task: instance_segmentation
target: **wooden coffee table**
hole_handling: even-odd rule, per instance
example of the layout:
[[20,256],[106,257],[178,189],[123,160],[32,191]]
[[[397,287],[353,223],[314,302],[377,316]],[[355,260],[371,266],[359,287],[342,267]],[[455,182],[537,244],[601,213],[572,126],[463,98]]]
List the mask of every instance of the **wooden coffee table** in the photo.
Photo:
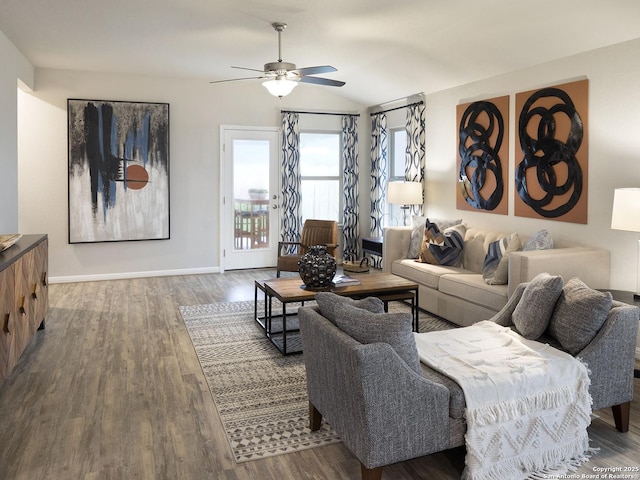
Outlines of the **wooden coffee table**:
[[[307,289],[299,277],[291,277],[287,278],[278,278],[261,281],[256,280],[256,302],[258,289],[264,291],[265,297],[265,316],[260,319],[256,318],[264,328],[267,336],[276,347],[285,355],[293,353],[298,353],[302,350],[290,351],[287,347],[287,335],[298,331],[298,329],[287,330],[287,304],[314,300],[315,294],[319,291]],[[410,300],[413,318],[413,330],[418,332],[418,315],[419,295],[418,284],[393,274],[381,273],[367,273],[369,274],[352,275],[359,280],[361,284],[336,287],[326,290],[336,294],[353,298],[362,298],[370,296],[380,298],[384,303],[386,312],[388,308],[388,302],[400,300]],[[273,297],[282,302],[282,315],[273,315],[272,305]],[[273,318],[282,318],[282,330],[277,332],[272,331],[272,322]]]

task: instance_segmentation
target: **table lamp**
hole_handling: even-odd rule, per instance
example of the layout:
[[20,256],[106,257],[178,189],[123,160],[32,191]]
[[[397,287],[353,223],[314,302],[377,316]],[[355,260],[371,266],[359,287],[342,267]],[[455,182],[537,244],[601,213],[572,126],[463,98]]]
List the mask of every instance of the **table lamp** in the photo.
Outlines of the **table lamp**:
[[387,199],[388,203],[402,205],[400,207],[403,211],[404,225],[407,226],[407,212],[411,205],[423,204],[422,182],[388,182]]
[[[619,188],[614,190],[614,198],[612,212],[611,229],[627,231],[640,232],[640,188]],[[636,291],[634,294],[634,299],[640,299],[640,283],[637,278],[640,272],[640,264],[636,272],[637,277]],[[638,240],[638,260],[640,263],[640,240]]]

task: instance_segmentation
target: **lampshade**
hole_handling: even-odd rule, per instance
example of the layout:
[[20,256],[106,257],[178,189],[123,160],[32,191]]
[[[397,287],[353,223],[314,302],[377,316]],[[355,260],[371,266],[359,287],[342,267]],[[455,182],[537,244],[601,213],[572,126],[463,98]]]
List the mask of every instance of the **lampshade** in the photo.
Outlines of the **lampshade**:
[[296,81],[284,78],[275,78],[277,79],[268,80],[262,83],[262,84],[273,96],[282,97],[287,95],[291,93],[294,88],[296,87],[298,82]]
[[387,203],[403,205],[415,205],[423,203],[422,188],[422,182],[391,182],[388,184],[387,197]]
[[612,212],[611,229],[640,232],[640,188],[620,188],[614,190],[614,198]]

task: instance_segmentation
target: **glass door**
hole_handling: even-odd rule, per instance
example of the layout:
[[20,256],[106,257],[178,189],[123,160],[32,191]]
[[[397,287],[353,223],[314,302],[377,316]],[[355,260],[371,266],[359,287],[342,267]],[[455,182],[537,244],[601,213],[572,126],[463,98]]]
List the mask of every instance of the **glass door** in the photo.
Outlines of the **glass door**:
[[222,269],[237,269],[271,267],[276,265],[278,231],[279,227],[278,156],[278,141],[279,137],[277,129],[260,129],[256,127],[222,127],[223,153],[221,183],[223,224],[222,233]]

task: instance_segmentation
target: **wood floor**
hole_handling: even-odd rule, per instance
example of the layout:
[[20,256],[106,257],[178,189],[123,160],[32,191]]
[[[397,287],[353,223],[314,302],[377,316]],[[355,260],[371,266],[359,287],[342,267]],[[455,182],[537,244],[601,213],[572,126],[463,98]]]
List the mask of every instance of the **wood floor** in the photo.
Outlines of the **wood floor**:
[[[340,444],[235,465],[217,413],[192,345],[178,311],[178,306],[227,301],[253,300],[253,279],[275,276],[273,271],[253,270],[219,274],[50,285],[50,307],[45,330],[39,331],[21,358],[11,377],[0,388],[0,479],[50,480],[83,479],[190,479],[239,480],[359,479],[359,462]],[[619,467],[632,469],[640,465],[640,405],[637,399],[632,403],[631,432],[622,435],[615,430],[609,409],[599,411],[589,430],[592,441],[600,447],[600,452],[579,470],[578,474],[594,475],[594,467]],[[382,478],[396,480],[423,479],[434,480],[459,478],[464,465],[464,449],[460,448],[387,467]],[[632,472],[628,478],[640,479],[640,472]]]

